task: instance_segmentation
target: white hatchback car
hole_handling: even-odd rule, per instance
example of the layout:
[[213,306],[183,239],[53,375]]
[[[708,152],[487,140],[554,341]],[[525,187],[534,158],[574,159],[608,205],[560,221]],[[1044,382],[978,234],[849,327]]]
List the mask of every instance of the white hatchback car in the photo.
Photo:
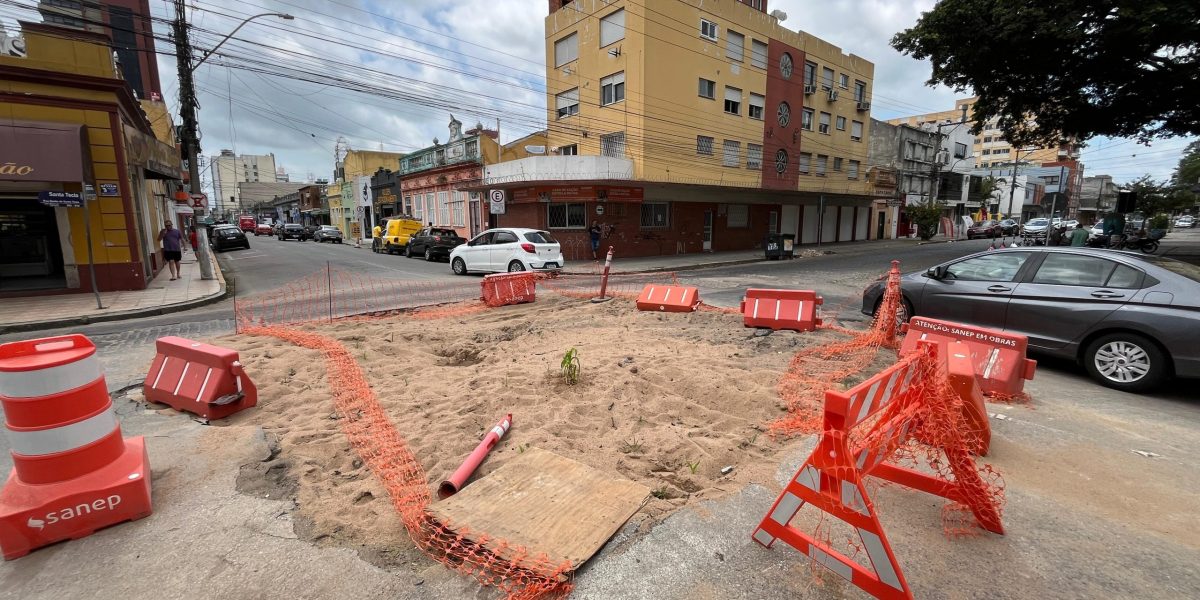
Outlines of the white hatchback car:
[[454,248],[449,257],[451,268],[455,274],[462,275],[473,272],[557,271],[563,268],[564,260],[559,243],[546,231],[524,228],[498,228],[485,231],[465,243]]

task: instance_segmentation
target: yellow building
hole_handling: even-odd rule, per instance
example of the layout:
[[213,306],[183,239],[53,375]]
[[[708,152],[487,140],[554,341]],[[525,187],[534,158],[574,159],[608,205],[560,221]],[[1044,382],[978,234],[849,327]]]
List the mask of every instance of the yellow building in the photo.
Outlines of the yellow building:
[[[551,0],[545,21],[549,155],[490,168],[485,183],[508,191],[509,205],[501,222],[551,228],[574,249],[592,220],[600,222],[623,256],[756,248],[768,233],[794,234],[799,243],[867,238],[871,229],[866,170],[874,64],[811,35],[786,28],[762,1]],[[591,257],[586,247],[567,258]],[[527,181],[512,184],[521,173]]]
[[[1025,162],[1035,165],[1072,161],[1079,158],[1079,147],[1075,144],[1065,144],[1055,147],[1026,146],[1018,148],[1006,140],[993,119],[988,122],[980,134],[975,137],[973,152],[976,168],[988,168],[1008,166],[1015,162]],[[968,124],[975,125],[972,109],[978,98],[973,97],[956,100],[954,109],[932,113],[891,119],[886,122],[895,125],[907,125],[918,126],[928,123],[938,124],[960,122],[966,114]]]
[[[391,152],[362,150],[348,150],[338,170],[339,177],[329,186],[330,194],[335,193],[333,188],[340,188],[340,200],[342,207],[341,219],[331,221],[339,228],[346,239],[361,239],[367,236],[374,225],[373,205],[370,190],[371,175],[381,168],[396,171],[404,154]],[[332,208],[329,209],[333,220]]]
[[[126,82],[117,73],[108,36],[32,23],[21,23],[27,56],[0,56],[0,251],[0,295],[93,290],[93,284],[101,291],[143,289],[163,263],[155,238],[165,218],[179,219],[166,183],[182,176],[178,152],[160,139],[169,139],[169,117],[160,102],[138,102]],[[154,122],[147,117],[146,110],[156,115]]]

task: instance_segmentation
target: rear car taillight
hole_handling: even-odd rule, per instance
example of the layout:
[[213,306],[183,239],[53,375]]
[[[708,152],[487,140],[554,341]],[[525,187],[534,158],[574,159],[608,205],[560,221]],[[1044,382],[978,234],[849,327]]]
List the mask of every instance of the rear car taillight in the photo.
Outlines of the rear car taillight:
[[531,254],[535,254],[536,252],[534,245],[529,243],[522,243],[520,246],[524,251]]

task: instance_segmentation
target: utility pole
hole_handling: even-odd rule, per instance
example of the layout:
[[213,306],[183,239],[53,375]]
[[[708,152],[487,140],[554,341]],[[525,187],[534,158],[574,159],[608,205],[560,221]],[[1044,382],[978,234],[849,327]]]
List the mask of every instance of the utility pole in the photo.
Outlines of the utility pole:
[[[185,11],[185,0],[174,0],[176,17],[173,25],[176,50],[180,100],[180,110],[183,127],[182,144],[187,157],[191,193],[202,193],[198,160],[199,148],[198,128],[196,111],[197,105],[191,61],[191,49]],[[198,248],[197,261],[200,266],[201,279],[210,280],[214,278],[213,267],[207,241],[207,230],[203,227],[197,227]],[[202,217],[208,210],[206,205],[196,209],[196,218]]]
[[1015,151],[1014,161],[1012,165],[1012,173],[1009,184],[1010,190],[1010,196],[1008,210],[1009,215],[1005,218],[1010,218],[1014,200],[1016,185],[1017,169],[1020,161],[1019,160],[1020,149],[1018,146]]

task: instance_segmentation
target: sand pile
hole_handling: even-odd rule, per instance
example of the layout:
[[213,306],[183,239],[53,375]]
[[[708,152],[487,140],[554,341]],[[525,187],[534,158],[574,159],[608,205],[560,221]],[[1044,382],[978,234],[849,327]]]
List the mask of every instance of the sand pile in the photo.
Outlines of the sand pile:
[[[494,309],[472,315],[432,321],[405,317],[307,326],[302,329],[341,340],[361,364],[379,400],[428,473],[431,489],[454,469],[504,413],[513,413],[514,426],[475,475],[482,476],[529,447],[540,447],[639,482],[655,492],[640,516],[648,523],[689,502],[737,490],[748,481],[768,482],[782,446],[759,431],[782,411],[775,384],[796,349],[842,337],[830,332],[781,332],[763,337],[742,326],[740,316],[716,313],[666,314],[636,312],[631,302],[619,300],[599,305],[543,294],[535,304]],[[384,564],[407,559],[412,547],[381,485],[364,467],[339,429],[320,354],[270,338],[228,336],[215,342],[235,348],[260,389],[259,408],[232,418],[230,424],[260,425],[279,440],[279,453],[266,463],[246,466],[240,484],[253,493],[293,494],[297,501],[300,536],[319,542],[360,546],[367,558]],[[582,368],[580,382],[569,386],[559,372],[562,356],[571,348],[577,349]]]

